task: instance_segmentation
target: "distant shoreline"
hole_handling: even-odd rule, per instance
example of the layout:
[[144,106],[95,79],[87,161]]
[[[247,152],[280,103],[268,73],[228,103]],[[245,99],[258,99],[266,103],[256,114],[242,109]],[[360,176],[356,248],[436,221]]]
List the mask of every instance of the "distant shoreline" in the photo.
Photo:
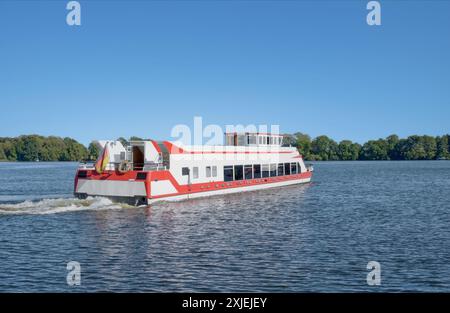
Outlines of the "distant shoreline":
[[[434,161],[438,162],[445,161],[450,161],[450,159],[429,159],[407,160],[312,160],[304,159],[305,162],[323,163],[340,162],[419,162]],[[85,161],[41,161],[35,162],[37,161],[21,161],[17,160],[13,161],[4,160],[0,160],[0,164],[9,163],[31,163],[35,164],[44,163],[80,163]],[[91,161],[89,162],[93,162],[95,161]]]
[[[348,140],[337,142],[325,135],[318,136],[312,139],[309,135],[299,132],[292,134],[283,134],[283,146],[291,146],[296,148],[306,161],[339,161],[414,160],[450,160],[450,135],[435,136],[421,135],[413,135],[406,138],[400,138],[396,135],[391,135],[383,139],[370,140],[362,145]],[[43,162],[77,162],[81,160],[96,160],[100,152],[96,144],[90,143],[88,147],[69,137],[44,136],[36,135],[23,135],[18,137],[0,137],[0,161],[21,162],[32,162],[36,160]],[[132,140],[144,140],[138,137],[132,137],[128,139],[122,138],[115,139],[125,145]]]

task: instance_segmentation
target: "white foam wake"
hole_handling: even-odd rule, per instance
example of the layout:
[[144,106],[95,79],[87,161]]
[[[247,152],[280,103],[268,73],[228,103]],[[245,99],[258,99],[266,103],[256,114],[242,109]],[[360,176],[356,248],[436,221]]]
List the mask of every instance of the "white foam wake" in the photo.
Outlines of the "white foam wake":
[[72,198],[45,199],[38,201],[26,201],[15,204],[0,204],[0,214],[52,214],[57,213],[90,210],[96,210],[117,209],[130,207],[129,205],[118,203],[113,203],[110,199],[99,197],[89,197],[84,200]]

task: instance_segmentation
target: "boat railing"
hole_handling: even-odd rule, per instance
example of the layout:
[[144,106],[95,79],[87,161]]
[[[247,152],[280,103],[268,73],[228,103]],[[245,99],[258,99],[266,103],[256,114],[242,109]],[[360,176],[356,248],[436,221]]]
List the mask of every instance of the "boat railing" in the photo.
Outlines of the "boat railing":
[[95,163],[96,162],[92,161],[83,160],[79,162],[79,164],[78,168],[81,169],[94,169],[95,167]]
[[[169,168],[161,163],[139,163],[127,162],[126,166],[128,170],[137,171],[157,171],[166,170]],[[88,169],[90,170],[95,169],[95,162],[93,161],[81,161],[79,164],[79,169]],[[113,170],[118,171],[124,161],[120,162],[109,162],[107,166],[106,165],[106,170]]]

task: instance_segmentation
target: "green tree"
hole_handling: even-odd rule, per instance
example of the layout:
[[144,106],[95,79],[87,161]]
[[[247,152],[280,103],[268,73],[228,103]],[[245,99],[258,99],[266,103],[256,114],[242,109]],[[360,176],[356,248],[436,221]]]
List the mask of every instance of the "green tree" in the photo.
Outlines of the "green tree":
[[436,156],[438,159],[441,158],[448,159],[450,155],[449,150],[449,135],[444,135],[444,136],[436,138],[437,149]]
[[15,161],[17,160],[16,145],[15,140],[11,139],[3,139],[1,140],[2,144],[4,153],[6,157],[6,160],[11,161]]
[[405,155],[409,148],[409,143],[407,139],[399,139],[399,140],[395,147],[394,146],[394,151],[391,153],[396,157],[393,159],[398,160],[405,160]]
[[7,158],[3,148],[3,144],[1,142],[0,144],[0,161],[4,161],[8,159]]
[[86,148],[84,146],[73,139],[67,137],[65,138],[64,139],[64,143],[66,148],[63,154],[60,159],[60,161],[78,161],[89,158],[88,157],[88,152]]
[[42,146],[42,149],[39,154],[39,159],[45,161],[57,161],[63,158],[64,152],[65,154],[66,146],[63,138],[51,136],[46,138]]
[[336,142],[328,137],[324,135],[315,138],[311,143],[311,158],[317,160],[338,160],[337,151],[338,146]]
[[301,133],[298,133],[294,134],[296,138],[295,146],[296,146],[300,154],[306,158],[309,158],[311,151],[311,139],[309,135]]
[[398,160],[400,157],[397,150],[397,146],[399,142],[399,138],[398,136],[394,134],[395,135],[391,135],[386,138],[388,152],[388,156],[390,160]]
[[420,136],[414,135],[409,137],[404,141],[402,141],[402,145],[399,150],[402,157],[402,159],[409,160],[419,160],[436,159],[436,153],[437,149],[436,142],[435,138],[430,136]]
[[36,135],[25,135],[15,138],[0,138],[0,145],[2,149],[2,153],[0,157],[10,161],[34,161],[38,159],[42,161],[73,161],[83,159],[88,155],[87,150],[84,146],[73,139],[69,138],[62,139],[62,138],[53,136],[47,137]]
[[43,141],[41,137],[36,135],[28,135],[26,136],[20,136],[17,140],[16,148],[17,156],[17,160],[22,161],[34,161],[38,159],[39,155],[39,151],[41,150]]
[[371,140],[367,142],[362,146],[361,151],[360,158],[363,160],[387,160],[389,159],[388,152],[388,142],[382,139],[377,139],[379,140]]
[[91,142],[88,148],[89,155],[89,159],[92,160],[96,160],[98,158],[100,151],[99,147],[95,144],[92,142]]
[[406,148],[403,153],[404,159],[407,160],[416,160],[425,159],[426,157],[426,153],[425,149],[423,145],[420,141],[419,136],[414,135],[407,138],[406,144]]
[[339,160],[356,160],[359,158],[359,154],[361,149],[360,145],[349,140],[342,140],[339,144],[337,150],[337,155]]
[[436,141],[435,137],[425,135],[421,137],[421,141],[424,147],[425,151],[426,154],[425,159],[429,160],[436,159],[437,147]]

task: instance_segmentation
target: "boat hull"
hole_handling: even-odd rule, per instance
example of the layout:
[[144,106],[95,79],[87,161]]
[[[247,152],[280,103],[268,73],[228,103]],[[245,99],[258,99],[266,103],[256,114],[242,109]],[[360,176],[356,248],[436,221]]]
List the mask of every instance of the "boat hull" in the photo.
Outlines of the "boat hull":
[[97,196],[106,197],[116,201],[128,203],[134,205],[141,205],[150,204],[159,201],[175,201],[219,195],[273,188],[287,186],[297,184],[310,183],[312,176],[312,172],[307,172],[286,176],[280,176],[227,182],[221,181],[184,185],[179,185],[169,171],[160,171],[156,172],[147,172],[144,180],[136,180],[135,178],[139,172],[130,172],[125,175],[112,172],[99,175],[93,172],[87,177],[77,177],[75,184],[75,196],[79,198],[85,198],[89,196]]

